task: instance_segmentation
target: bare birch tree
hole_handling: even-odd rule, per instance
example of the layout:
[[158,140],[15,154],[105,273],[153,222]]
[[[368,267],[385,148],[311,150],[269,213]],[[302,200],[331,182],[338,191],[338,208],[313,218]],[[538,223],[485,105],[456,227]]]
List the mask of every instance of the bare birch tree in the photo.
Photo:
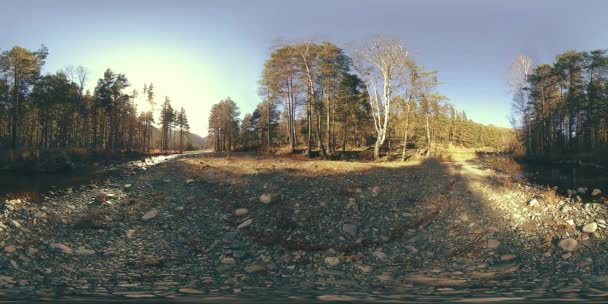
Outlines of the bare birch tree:
[[[531,73],[533,64],[531,59],[529,57],[519,54],[509,67],[506,81],[511,94],[513,94],[512,111],[512,117],[511,122],[514,128],[519,129],[527,130],[527,134],[530,134],[530,117],[527,99],[528,95],[527,86],[528,88],[528,77]],[[531,141],[531,137],[527,135],[526,145],[527,149],[530,149]]]
[[374,158],[379,158],[380,154],[380,149],[386,138],[386,134],[389,127],[389,119],[391,111],[391,105],[393,94],[401,88],[406,80],[406,72],[410,65],[409,53],[400,41],[386,38],[376,38],[369,41],[357,49],[354,53],[354,65],[356,69],[362,77],[366,84],[374,125],[377,135],[374,150]]

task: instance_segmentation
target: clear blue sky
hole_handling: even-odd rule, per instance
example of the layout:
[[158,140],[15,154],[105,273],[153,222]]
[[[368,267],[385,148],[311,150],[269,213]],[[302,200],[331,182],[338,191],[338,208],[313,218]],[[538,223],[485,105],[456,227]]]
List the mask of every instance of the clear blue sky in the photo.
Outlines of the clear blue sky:
[[252,111],[259,100],[255,90],[263,65],[276,38],[292,39],[317,37],[331,41],[341,46],[379,34],[400,38],[408,45],[418,63],[426,68],[439,70],[440,81],[445,83],[440,89],[458,109],[465,110],[470,118],[479,122],[507,126],[511,98],[507,94],[504,77],[508,65],[518,53],[532,57],[535,62],[552,62],[555,55],[568,49],[587,50],[608,47],[608,1],[501,1],[471,0],[375,1],[369,0],[243,1],[79,1],[73,0],[7,1],[1,0],[0,49],[5,50],[17,44],[35,50],[43,43],[48,46],[50,52],[44,72],[54,72],[68,65],[83,65],[91,71],[89,84],[91,88],[107,67],[126,74],[136,89],[141,90],[143,83],[154,82],[157,88],[157,100],[160,104],[167,94],[177,107],[184,106],[188,112],[194,132],[205,134],[208,110],[212,104],[229,95],[240,105],[242,113]]

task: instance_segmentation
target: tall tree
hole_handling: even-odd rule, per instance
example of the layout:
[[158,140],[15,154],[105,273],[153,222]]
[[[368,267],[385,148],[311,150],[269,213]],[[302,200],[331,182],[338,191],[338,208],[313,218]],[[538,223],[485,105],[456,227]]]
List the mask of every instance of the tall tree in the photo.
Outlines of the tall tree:
[[403,84],[407,70],[411,66],[410,62],[409,53],[402,43],[396,40],[384,38],[376,38],[366,43],[355,51],[355,67],[361,75],[367,86],[368,94],[377,137],[374,147],[374,158],[380,158],[380,148],[384,144],[389,126],[389,120],[391,112],[391,104],[394,92],[398,91]]
[[40,74],[41,68],[44,64],[49,50],[43,45],[40,49],[34,52],[19,46],[15,46],[11,50],[3,52],[0,58],[0,72],[7,75],[7,78],[12,86],[13,101],[11,115],[11,136],[10,145],[13,149],[17,147],[17,136],[19,123],[18,121],[19,117],[20,101],[26,97],[32,84],[36,81]]

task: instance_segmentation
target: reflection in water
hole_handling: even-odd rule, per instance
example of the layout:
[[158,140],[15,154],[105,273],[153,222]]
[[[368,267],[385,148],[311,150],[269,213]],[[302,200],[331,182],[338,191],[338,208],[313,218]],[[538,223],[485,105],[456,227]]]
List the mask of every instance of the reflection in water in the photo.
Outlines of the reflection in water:
[[539,185],[552,187],[557,186],[559,190],[564,192],[568,189],[575,189],[579,187],[584,187],[590,189],[596,188],[603,189],[607,189],[608,183],[608,174],[605,169],[599,168],[592,166],[579,166],[575,164],[551,164],[534,162],[518,161],[509,157],[502,158],[486,158],[483,160],[496,169],[504,172],[516,178],[524,178]]
[[0,197],[7,196],[14,196],[25,197],[32,201],[37,201],[41,199],[41,195],[51,191],[93,183],[99,183],[104,181],[111,176],[118,173],[121,169],[125,169],[129,167],[137,167],[142,168],[152,166],[179,156],[179,154],[164,156],[163,155],[146,158],[145,162],[140,160],[126,162],[109,162],[102,164],[95,163],[78,166],[72,170],[54,173],[37,173],[31,172],[26,174],[19,172],[0,171]]

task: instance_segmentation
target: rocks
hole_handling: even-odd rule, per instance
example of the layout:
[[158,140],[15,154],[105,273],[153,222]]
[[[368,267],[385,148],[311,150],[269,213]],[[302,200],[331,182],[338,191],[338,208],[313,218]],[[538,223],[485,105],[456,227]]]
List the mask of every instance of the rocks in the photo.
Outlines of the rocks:
[[405,248],[407,249],[412,253],[417,253],[419,250],[415,247],[410,245],[406,245]]
[[264,204],[269,204],[272,200],[272,194],[262,194],[259,198],[260,202]]
[[129,229],[125,231],[125,236],[130,239],[131,238],[132,238],[136,230],[134,229]]
[[265,267],[255,264],[249,264],[251,265],[247,265],[244,269],[247,273],[255,273],[263,270],[264,268]]
[[500,258],[501,261],[509,261],[514,259],[517,258],[517,255],[511,254],[505,254],[507,255],[502,255]]
[[372,254],[377,258],[380,260],[381,260],[385,259],[386,255],[384,252],[380,251],[374,251]]
[[103,192],[98,193],[95,197],[95,199],[98,203],[102,203],[106,201],[108,195],[105,193]]
[[194,180],[192,179],[187,179],[186,182],[187,185],[190,185],[194,183]]
[[14,284],[15,282],[15,280],[11,277],[5,275],[1,275],[0,273],[0,285]]
[[21,228],[21,224],[18,221],[14,220],[10,220],[9,223],[9,225],[13,227],[18,229]]
[[324,260],[325,263],[330,266],[336,266],[340,263],[340,259],[337,257],[326,257]]
[[578,243],[575,239],[571,238],[567,238],[562,240],[558,243],[558,246],[563,250],[569,252],[575,251],[578,244]]
[[528,203],[528,206],[534,206],[538,205],[539,202],[538,201],[536,198],[531,199]]
[[179,292],[186,294],[202,294],[205,292],[196,289],[190,288],[181,288],[180,287]]
[[598,226],[597,223],[594,222],[592,223],[587,224],[582,227],[582,231],[586,233],[593,233],[597,230]]
[[581,194],[585,194],[587,192],[587,188],[582,187],[578,187],[577,190],[578,193]]
[[239,208],[234,211],[234,212],[236,216],[241,216],[245,215],[249,213],[249,210],[246,208]]
[[33,214],[34,218],[38,218],[40,219],[47,218],[47,214],[46,213],[42,211],[39,211]]
[[596,188],[597,189],[593,189],[591,193],[592,196],[598,196],[602,194],[602,191],[601,190]]
[[236,227],[238,228],[236,229],[242,229],[247,227],[251,225],[253,221],[253,219],[249,219],[244,221]]
[[152,210],[143,215],[142,218],[143,221],[148,221],[154,218],[159,215],[159,210],[155,209],[153,210]]
[[16,251],[16,247],[12,245],[7,245],[9,246],[4,247],[4,252],[8,254],[10,254]]
[[74,252],[74,250],[67,246],[63,244],[59,243],[51,243],[50,245],[51,249],[59,250],[60,251],[65,254],[73,254]]
[[493,239],[488,239],[487,242],[487,246],[489,249],[493,249],[497,248],[500,244],[501,243],[497,240]]
[[234,258],[230,257],[226,257],[221,260],[222,265],[223,264],[235,264],[236,262],[236,260]]
[[74,252],[76,255],[80,255],[84,256],[93,255],[96,253],[94,250],[88,249],[76,249],[78,250],[74,250]]
[[132,184],[126,184],[123,186],[124,190],[129,190],[132,186]]
[[352,236],[352,237],[356,237],[358,229],[356,225],[352,224],[343,224],[342,229],[343,232]]
[[9,263],[13,269],[14,268],[15,270],[19,270],[20,268],[16,261],[14,260],[10,260]]
[[361,272],[368,273],[372,271],[374,269],[370,266],[366,265],[357,265],[357,267]]
[[572,252],[567,252],[561,255],[562,260],[563,259],[566,260],[568,259],[573,255]]
[[566,223],[571,226],[574,226],[575,224],[574,220],[573,219],[570,219],[566,220]]

